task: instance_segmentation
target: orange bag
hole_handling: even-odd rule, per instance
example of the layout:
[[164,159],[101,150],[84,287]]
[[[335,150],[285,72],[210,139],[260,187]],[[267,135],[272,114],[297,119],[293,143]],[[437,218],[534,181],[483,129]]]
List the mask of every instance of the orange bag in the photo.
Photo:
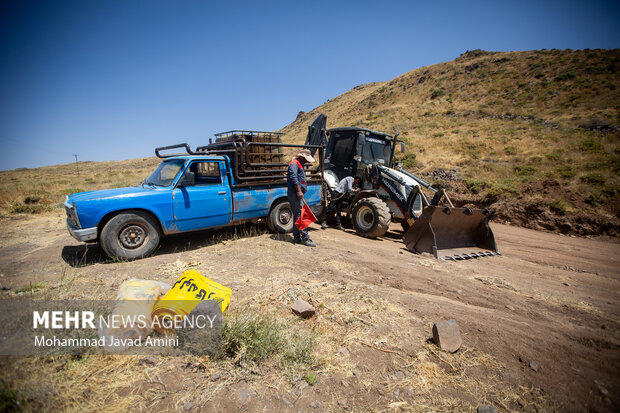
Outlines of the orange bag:
[[299,230],[303,230],[317,220],[317,219],[312,212],[310,208],[306,203],[306,202],[302,200],[303,205],[302,206],[301,213],[295,224]]

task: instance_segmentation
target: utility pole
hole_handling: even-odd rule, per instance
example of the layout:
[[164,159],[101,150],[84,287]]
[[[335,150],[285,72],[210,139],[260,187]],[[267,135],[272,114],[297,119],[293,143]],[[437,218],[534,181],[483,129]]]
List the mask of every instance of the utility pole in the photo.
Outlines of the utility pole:
[[76,165],[76,170],[78,177],[79,175],[79,171],[78,158],[78,154],[74,154],[73,156],[75,157]]

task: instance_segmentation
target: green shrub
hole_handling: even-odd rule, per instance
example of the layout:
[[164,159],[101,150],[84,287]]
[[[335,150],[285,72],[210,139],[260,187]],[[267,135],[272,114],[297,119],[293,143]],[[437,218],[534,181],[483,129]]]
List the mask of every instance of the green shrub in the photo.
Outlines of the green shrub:
[[571,178],[575,176],[576,174],[571,165],[562,165],[556,169],[559,175],[564,178]]
[[532,166],[527,166],[517,165],[513,167],[513,172],[516,174],[520,176],[525,176],[534,175],[537,169],[536,168]]
[[599,205],[601,199],[601,195],[597,193],[591,193],[585,198],[585,202],[590,205],[595,206]]
[[533,164],[539,164],[542,162],[543,158],[540,156],[533,156],[528,159],[528,163]]
[[557,200],[556,200],[549,203],[549,206],[552,211],[564,214],[568,212],[573,212],[574,210],[565,200],[561,199]]
[[440,88],[436,89],[432,89],[431,94],[431,99],[435,99],[436,98],[444,95],[445,93],[445,92],[443,88]]
[[261,316],[244,316],[234,318],[226,321],[223,333],[223,349],[225,355],[247,362],[259,362],[277,352],[281,348],[282,342],[282,329],[277,321]]
[[494,183],[489,189],[486,196],[488,200],[492,200],[492,201],[515,196],[519,195],[519,191],[514,182],[508,180],[500,182]]
[[504,150],[507,155],[515,155],[517,152],[517,148],[513,145],[508,145],[504,147]]
[[313,386],[317,381],[316,375],[312,374],[306,374],[304,378],[307,383],[311,386]]
[[36,283],[30,283],[23,286],[16,291],[18,293],[22,293],[35,292],[45,287],[45,283],[43,282],[40,282]]
[[580,181],[588,184],[595,185],[600,185],[604,184],[605,180],[605,178],[600,174],[596,173],[592,173],[580,177]]
[[13,201],[9,203],[9,212],[13,214],[23,213],[30,214],[37,214],[48,211],[52,210],[52,205],[36,204],[28,204],[17,201]]
[[571,70],[565,70],[558,72],[554,79],[557,81],[564,81],[572,79],[574,79],[576,76],[575,72]]
[[466,185],[468,189],[472,192],[476,194],[489,187],[488,183],[486,181],[477,179],[470,179],[466,178],[462,180]]
[[584,152],[600,152],[604,149],[603,148],[601,143],[591,138],[588,138],[581,142],[580,147],[580,149]]
[[236,316],[225,321],[222,339],[223,356],[232,358],[242,365],[249,363],[259,363],[265,359],[272,358],[279,361],[281,367],[292,382],[303,378],[303,371],[307,371],[314,363],[313,347],[314,343],[314,335],[296,327],[289,323],[277,320],[261,314],[252,314]]
[[418,162],[414,153],[406,153],[396,158],[397,162],[400,162],[405,169],[410,168],[414,168],[417,166]]

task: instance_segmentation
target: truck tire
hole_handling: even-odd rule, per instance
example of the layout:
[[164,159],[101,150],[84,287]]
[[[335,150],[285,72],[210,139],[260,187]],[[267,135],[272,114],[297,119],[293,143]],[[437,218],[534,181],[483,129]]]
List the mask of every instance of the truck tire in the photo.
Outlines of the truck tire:
[[271,208],[269,214],[266,218],[267,227],[274,233],[288,233],[292,232],[294,223],[292,210],[288,201],[286,200],[282,200]]
[[159,243],[161,236],[159,225],[150,215],[137,211],[118,214],[110,219],[104,226],[100,236],[100,245],[108,256],[125,260],[133,260],[145,257],[153,253]]
[[370,197],[361,199],[354,205],[352,213],[352,223],[356,232],[363,237],[372,238],[383,236],[387,231],[391,222],[391,217],[388,206],[381,200],[377,198]]

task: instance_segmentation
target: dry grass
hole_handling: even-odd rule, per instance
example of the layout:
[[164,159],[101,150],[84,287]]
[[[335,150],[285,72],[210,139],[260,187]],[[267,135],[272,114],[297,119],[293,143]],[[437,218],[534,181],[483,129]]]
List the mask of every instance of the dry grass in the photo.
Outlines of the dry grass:
[[68,164],[29,169],[25,168],[8,171],[0,171],[0,211],[7,213],[43,213],[60,206],[64,200],[66,195],[77,192],[138,185],[149,175],[160,162],[159,158],[145,158],[122,161],[98,162],[79,162],[79,176],[74,164]]

